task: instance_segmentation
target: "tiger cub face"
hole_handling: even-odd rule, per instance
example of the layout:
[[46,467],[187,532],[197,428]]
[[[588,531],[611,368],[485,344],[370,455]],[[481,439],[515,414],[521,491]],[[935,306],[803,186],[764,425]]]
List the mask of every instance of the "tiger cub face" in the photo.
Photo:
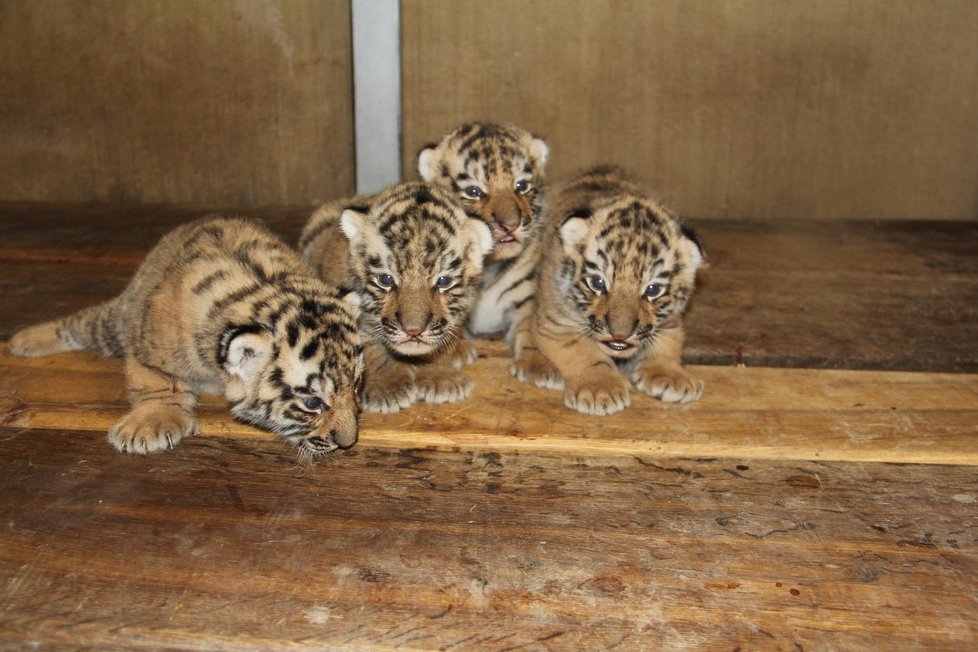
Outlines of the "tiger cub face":
[[489,261],[500,261],[515,258],[533,235],[541,210],[541,188],[549,149],[545,141],[516,126],[502,126],[490,123],[475,122],[464,125],[445,135],[439,143],[424,147],[418,156],[418,170],[422,179],[436,183],[449,190],[460,198],[466,213],[485,222],[492,230],[494,245]]
[[492,247],[492,236],[485,223],[467,216],[453,196],[432,184],[413,182],[396,186],[377,196],[367,212],[348,207],[340,216],[340,227],[350,244],[350,277],[361,298],[361,324],[365,332],[395,353],[406,356],[426,356],[458,338],[480,287],[483,259]]
[[225,392],[232,414],[240,420],[275,433],[298,450],[302,457],[313,459],[338,448],[350,448],[357,440],[364,364],[362,347],[357,327],[357,296],[350,294],[343,300],[331,293],[313,290],[311,279],[298,298],[288,295],[268,300],[268,305],[257,314],[254,322],[243,326],[230,326],[222,332],[217,353],[218,362],[226,373]]
[[611,358],[623,361],[631,359],[644,352],[662,329],[676,325],[694,288],[696,270],[703,261],[703,253],[692,232],[687,230],[656,201],[641,195],[623,193],[565,216],[558,228],[562,259],[556,270],[556,296],[561,297],[566,309],[565,314],[577,321],[579,328]]

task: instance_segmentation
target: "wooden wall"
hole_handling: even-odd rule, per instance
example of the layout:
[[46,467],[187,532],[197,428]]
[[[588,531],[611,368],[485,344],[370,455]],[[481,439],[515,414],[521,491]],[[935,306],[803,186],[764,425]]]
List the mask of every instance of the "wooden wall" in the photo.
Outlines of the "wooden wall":
[[978,209],[978,4],[972,0],[905,1],[879,0],[565,0],[402,0],[404,168],[410,172],[419,147],[462,121],[474,118],[513,121],[548,137],[552,147],[552,174],[556,177],[597,162],[619,162],[647,178],[677,209],[691,216],[786,218],[977,218]]
[[352,192],[354,183],[349,0],[83,0],[0,0],[0,199],[238,204],[304,204]]
[[[826,218],[978,218],[978,3],[969,0],[923,2],[878,0],[544,0],[402,0],[403,165],[409,177],[418,148],[464,120],[480,118],[517,122],[548,137],[552,147],[552,178],[597,162],[619,162],[647,178],[675,208],[692,217]],[[239,205],[308,204],[354,191],[354,164],[350,0],[0,0],[0,200],[156,202]]]

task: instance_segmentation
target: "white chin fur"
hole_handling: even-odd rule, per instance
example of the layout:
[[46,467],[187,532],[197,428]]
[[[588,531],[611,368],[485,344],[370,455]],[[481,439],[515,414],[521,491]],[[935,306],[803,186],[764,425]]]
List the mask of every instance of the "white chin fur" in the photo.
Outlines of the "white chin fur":
[[429,344],[417,342],[404,342],[392,345],[392,347],[396,353],[403,355],[408,356],[413,356],[426,355],[435,351],[436,347]]

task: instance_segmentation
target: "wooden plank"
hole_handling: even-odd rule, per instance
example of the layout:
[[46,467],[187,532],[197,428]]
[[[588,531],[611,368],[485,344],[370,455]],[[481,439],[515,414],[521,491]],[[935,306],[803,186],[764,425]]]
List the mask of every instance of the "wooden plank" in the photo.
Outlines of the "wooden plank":
[[238,207],[222,204],[187,203],[183,204],[128,204],[61,202],[34,202],[0,201],[0,256],[6,259],[16,256],[20,250],[38,251],[45,250],[62,253],[76,250],[94,255],[103,255],[120,250],[128,252],[145,252],[152,248],[163,234],[182,224],[204,216],[216,213],[262,219],[274,230],[291,242],[296,241],[302,228],[314,209],[313,205]]
[[[506,357],[491,356],[478,360],[470,369],[477,386],[471,399],[457,404],[413,407],[395,415],[366,414],[362,421],[361,443],[368,446],[398,448],[427,447],[445,450],[539,451],[577,455],[727,457],[978,465],[978,375],[835,371],[694,366],[693,371],[706,381],[707,391],[702,400],[686,406],[670,406],[643,395],[633,395],[631,408],[610,417],[585,416],[563,407],[560,392],[527,386],[509,377]],[[4,349],[0,355],[0,422],[9,427],[71,429],[105,433],[127,409],[120,361],[100,358],[84,351],[34,359],[13,358]],[[231,420],[219,396],[204,400],[201,409],[203,435],[269,440],[273,437]],[[502,354],[500,344],[483,347]]]
[[231,0],[164,2],[149,0],[72,2],[59,1],[4,3],[0,32],[0,125],[0,198],[44,201],[217,202],[227,205],[311,204],[352,193],[354,186],[350,8],[347,0],[293,0],[283,3]]
[[696,217],[759,218],[974,219],[978,172],[978,38],[978,5],[970,0],[947,0],[935,3],[831,0],[815,3],[762,0],[719,0],[692,3],[682,0],[542,0],[538,1],[406,0],[402,3],[404,172],[414,172],[414,157],[421,147],[462,122],[476,118],[511,121],[546,136],[551,144],[551,174],[557,178],[598,163],[619,163],[646,177],[679,212]]
[[847,463],[634,458],[466,451],[391,450],[360,446],[317,466],[299,466],[277,444],[220,437],[193,438],[167,454],[142,457],[118,454],[85,432],[0,428],[5,453],[0,458],[0,646],[144,647],[288,649],[451,649],[823,649],[878,650],[881,641],[896,650],[969,650],[978,639],[978,561],[974,513],[978,483],[971,467]]
[[[938,371],[978,373],[978,223],[926,222],[837,222],[702,220],[693,222],[706,246],[710,266],[703,271],[688,317],[687,362],[698,364]],[[0,339],[33,322],[54,318],[111,297],[121,290],[143,255],[161,235],[177,225],[219,209],[201,206],[131,206],[0,203],[0,290],[10,303],[0,314]],[[232,211],[263,219],[290,242],[294,242],[310,211],[302,206]]]
[[702,235],[710,266],[700,274],[688,320],[690,360],[702,363],[864,369],[978,372],[978,223],[914,222],[855,222],[807,223],[800,221],[709,221],[692,222]]

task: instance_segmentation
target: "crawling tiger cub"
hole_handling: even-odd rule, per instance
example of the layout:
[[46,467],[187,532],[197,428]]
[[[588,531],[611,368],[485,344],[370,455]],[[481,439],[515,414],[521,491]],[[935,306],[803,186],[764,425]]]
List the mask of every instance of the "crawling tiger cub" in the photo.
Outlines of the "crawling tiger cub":
[[232,218],[206,218],[181,226],[165,236],[149,254],[120,296],[65,318],[32,326],[14,335],[8,349],[16,355],[34,356],[85,348],[107,355],[123,356],[131,410],[112,427],[107,438],[116,449],[131,453],[147,453],[170,447],[200,430],[195,410],[198,393],[223,393],[235,418],[273,432],[297,449],[301,458],[317,458],[339,447],[351,447],[357,440],[363,353],[356,325],[356,296],[345,298],[317,278],[287,245],[255,221]]
[[539,229],[544,173],[549,151],[546,142],[517,126],[474,122],[463,125],[444,136],[439,143],[424,147],[418,155],[418,170],[422,178],[440,185],[460,197],[463,207],[470,216],[482,219],[493,231],[494,249],[487,259],[483,276],[484,286],[468,323],[468,330],[475,335],[507,331],[508,340],[519,336],[511,328],[522,321],[513,314],[521,309],[532,292],[532,267],[527,268],[521,255],[533,242]]
[[586,414],[608,415],[628,407],[630,386],[667,402],[687,402],[699,399],[704,384],[687,373],[680,364],[684,337],[682,314],[694,288],[695,273],[705,257],[696,236],[665,208],[616,168],[595,168],[553,191],[541,243],[541,255],[532,332],[535,343],[520,351],[514,364],[515,376],[537,385],[564,389],[564,404]]
[[366,342],[365,410],[392,413],[420,401],[432,403],[454,402],[466,398],[474,388],[471,379],[460,371],[456,352],[468,313],[480,288],[483,258],[492,248],[492,233],[482,221],[468,217],[451,194],[432,184],[414,182],[397,185],[376,195],[337,201],[323,205],[313,214],[300,236],[299,249],[304,259],[329,283],[353,288],[361,298],[360,328]]

